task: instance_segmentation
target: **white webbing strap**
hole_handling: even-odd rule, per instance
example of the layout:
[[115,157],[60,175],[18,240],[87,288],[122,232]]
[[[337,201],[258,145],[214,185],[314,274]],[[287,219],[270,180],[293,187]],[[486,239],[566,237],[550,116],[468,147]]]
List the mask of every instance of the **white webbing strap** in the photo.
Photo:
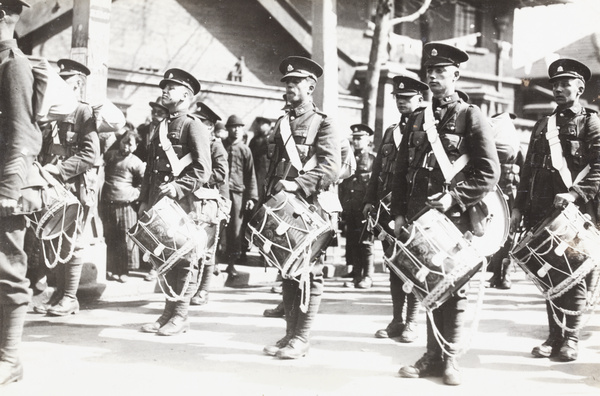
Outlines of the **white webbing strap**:
[[299,172],[307,172],[313,169],[317,166],[317,156],[315,155],[311,156],[303,166],[298,152],[295,141],[293,138],[291,130],[288,113],[283,118],[280,123],[280,132],[284,145],[286,151],[293,167]]
[[450,183],[453,178],[467,165],[469,158],[467,154],[461,155],[457,160],[452,163],[446,153],[439,137],[432,108],[431,106],[427,106],[424,111],[424,118],[423,129],[426,133],[435,157],[439,164],[442,172],[447,183]]
[[570,171],[569,171],[566,160],[563,155],[561,144],[560,145],[559,132],[556,123],[556,116],[554,114],[549,117],[547,124],[546,138],[549,144],[551,160],[553,168],[557,170],[566,187],[569,188],[574,184],[578,183],[586,176],[590,169],[589,164],[579,173],[574,181],[572,180]]
[[160,123],[158,132],[159,140],[164,151],[171,166],[172,171],[175,176],[178,176],[188,165],[192,163],[192,158],[191,153],[187,154],[180,159],[174,150],[170,140],[168,138],[168,131],[167,122],[168,121],[164,120]]

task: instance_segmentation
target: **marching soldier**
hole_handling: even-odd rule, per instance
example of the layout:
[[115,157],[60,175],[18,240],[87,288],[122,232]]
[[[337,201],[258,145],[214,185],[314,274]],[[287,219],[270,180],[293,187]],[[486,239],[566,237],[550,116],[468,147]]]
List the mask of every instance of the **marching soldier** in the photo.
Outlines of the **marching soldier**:
[[[339,202],[334,192],[330,191],[338,178],[341,160],[340,139],[331,118],[319,111],[313,103],[312,96],[318,79],[323,73],[322,67],[310,59],[292,55],[281,62],[279,69],[283,76],[281,80],[286,87],[286,98],[291,107],[288,113],[277,121],[274,132],[269,139],[270,164],[267,176],[267,184],[266,197],[282,190],[300,196],[317,208],[317,212],[327,220],[333,210],[339,210]],[[274,344],[264,347],[264,353],[282,359],[295,359],[305,356],[309,349],[309,334],[320,305],[323,288],[323,266],[322,257],[317,257],[312,263],[308,282],[304,283],[301,279],[283,279],[282,286],[286,325],[286,335]],[[305,165],[314,155],[316,159],[312,168],[304,169]],[[333,203],[337,202],[337,207],[324,207]]]
[[[422,107],[424,91],[428,90],[428,86],[421,81],[405,76],[395,76],[393,80],[394,88],[392,93],[395,97],[397,109],[400,113],[400,119],[398,124],[394,124],[387,128],[382,139],[378,153],[373,165],[372,173],[365,195],[363,213],[365,217],[374,210],[378,210],[378,206],[391,192],[394,167],[402,135],[409,117],[417,109]],[[413,293],[405,293],[402,287],[403,283],[394,271],[390,271],[390,289],[392,300],[393,318],[386,328],[378,330],[374,335],[378,338],[394,338],[399,337],[400,342],[412,342],[417,338],[416,325],[416,318],[419,308],[419,301]],[[389,211],[379,206],[379,223],[383,228],[382,232],[393,235],[393,231],[388,224],[393,220]],[[390,242],[382,238],[383,253],[388,257],[393,253]],[[406,319],[402,318],[404,310],[406,314]],[[383,203],[389,206],[389,199]]]
[[369,145],[373,132],[371,128],[363,124],[351,125],[353,154],[356,161],[356,169],[353,175],[341,182],[338,190],[343,210],[342,215],[346,229],[346,257],[347,265],[352,265],[353,281],[343,283],[345,287],[355,287],[361,289],[369,289],[372,285],[372,278],[374,270],[373,245],[374,239],[372,233],[367,229],[362,210],[363,206],[362,202],[365,195],[375,156],[370,150]]
[[[194,193],[208,183],[211,173],[210,133],[201,121],[189,113],[189,108],[195,95],[200,91],[200,83],[194,76],[183,70],[174,68],[166,71],[159,85],[162,90],[162,103],[169,111],[168,127],[159,129],[154,136],[148,149],[149,158],[140,195],[141,204],[140,213],[153,206],[163,195],[175,200],[188,212],[202,212]],[[172,286],[175,294],[183,297],[179,300],[167,299],[162,315],[154,322],[143,325],[140,331],[166,336],[176,335],[189,330],[188,310],[191,298],[197,288],[198,260],[185,256],[165,276],[167,283]],[[179,174],[173,170],[178,167],[184,167]],[[189,163],[184,162],[188,157]]]
[[[562,208],[572,202],[584,213],[589,214],[596,225],[598,225],[598,193],[600,185],[600,121],[596,113],[583,107],[579,101],[585,89],[586,82],[591,78],[591,71],[585,64],[572,59],[558,59],[549,65],[548,72],[555,100],[558,106],[552,114],[541,119],[534,127],[522,171],[516,199],[511,218],[511,227],[514,231],[523,220],[524,229],[530,229],[549,216],[555,208]],[[551,303],[546,301],[549,331],[549,336],[542,344],[533,348],[532,353],[535,357],[557,357],[561,361],[572,361],[578,358],[579,329],[581,325],[581,313],[586,303],[586,281],[582,280]],[[552,307],[552,303],[556,305],[570,314]],[[564,332],[559,323],[566,327]]]

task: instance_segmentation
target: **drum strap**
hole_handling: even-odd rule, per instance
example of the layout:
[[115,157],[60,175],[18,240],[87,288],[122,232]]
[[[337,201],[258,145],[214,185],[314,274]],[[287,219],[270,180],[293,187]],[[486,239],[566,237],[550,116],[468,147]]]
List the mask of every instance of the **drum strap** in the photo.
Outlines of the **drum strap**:
[[553,113],[549,118],[547,124],[547,130],[545,135],[550,147],[550,153],[552,165],[558,172],[566,187],[569,188],[574,184],[578,183],[586,176],[590,169],[589,164],[579,173],[574,181],[572,179],[571,174],[568,168],[566,160],[563,155],[561,144],[560,145],[559,132],[556,123],[556,117]]
[[[287,153],[291,163],[298,172],[307,172],[313,169],[317,166],[317,159],[316,155],[312,155],[303,166],[291,131],[289,116],[287,113],[281,120],[280,125],[280,133]],[[309,127],[309,131],[304,144],[311,145],[313,144],[322,118],[314,116]],[[320,121],[317,126],[316,121]]]
[[442,172],[447,183],[450,183],[453,178],[467,165],[469,158],[467,154],[461,155],[457,160],[452,163],[448,157],[441,142],[437,128],[432,108],[431,106],[427,106],[424,111],[424,116],[423,129],[426,133],[435,157],[439,164]]
[[396,147],[396,149],[398,149],[400,145],[402,137],[402,134],[400,128],[401,122],[394,127],[394,128],[392,132],[393,134],[393,140]]
[[168,137],[168,130],[167,121],[163,120],[159,125],[158,132],[159,140],[164,151],[171,166],[172,171],[174,176],[178,176],[183,170],[187,166],[192,163],[192,159],[191,152],[179,159]]

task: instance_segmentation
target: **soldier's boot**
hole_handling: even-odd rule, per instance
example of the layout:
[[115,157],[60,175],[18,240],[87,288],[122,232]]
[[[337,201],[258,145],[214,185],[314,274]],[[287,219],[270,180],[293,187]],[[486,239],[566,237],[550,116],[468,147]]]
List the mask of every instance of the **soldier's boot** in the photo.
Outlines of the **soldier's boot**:
[[512,261],[508,258],[504,258],[502,262],[501,267],[501,271],[499,283],[497,284],[497,288],[506,290],[511,288],[512,284],[510,276],[511,262]]
[[281,302],[274,308],[264,310],[263,315],[263,316],[268,317],[272,317],[281,318],[285,316],[285,310],[283,302]]
[[557,356],[559,360],[564,362],[573,361],[577,359],[578,355],[578,349],[579,329],[581,322],[581,315],[566,315],[566,322],[567,328],[572,329],[565,332],[564,338],[560,346]]
[[[185,291],[181,300],[175,301],[175,304],[173,314],[167,323],[158,330],[156,334],[163,336],[172,336],[187,332],[190,328],[190,325],[188,317],[188,312],[191,299],[196,290],[197,284],[195,281],[189,282],[186,288],[186,281],[188,275],[184,271],[177,281],[176,291],[180,293],[185,287]],[[192,274],[192,279],[195,279],[194,275]]]
[[306,312],[302,312],[299,307],[300,297],[295,301],[294,308],[298,311],[297,316],[297,321],[294,332],[294,335],[286,347],[283,348],[278,351],[276,356],[280,359],[297,359],[305,356],[309,349],[309,343],[310,331],[319,309],[322,296],[319,294],[311,294]]
[[361,247],[359,253],[361,256],[361,261],[363,264],[362,272],[362,276],[360,280],[357,284],[357,288],[362,289],[367,289],[372,287],[372,280],[374,272],[374,263],[373,250],[371,245],[366,245]]
[[441,354],[432,350],[428,350],[415,364],[401,367],[398,373],[401,377],[408,378],[438,377],[443,375],[444,369],[444,364],[441,357]]
[[393,315],[392,320],[385,329],[376,330],[375,337],[378,338],[393,338],[398,337],[401,335],[405,325],[403,317],[403,311],[407,296],[402,288],[403,284],[402,280],[392,271],[390,271],[390,292],[392,301]]
[[173,315],[175,307],[175,301],[166,300],[164,308],[162,314],[157,318],[155,322],[144,324],[139,330],[146,333],[155,333],[169,321]]
[[415,341],[418,337],[417,328],[417,316],[419,309],[420,305],[419,301],[413,293],[407,294],[407,304],[406,323],[401,335],[400,336],[399,341],[406,343],[410,343]]
[[446,356],[444,364],[443,380],[444,384],[453,386],[460,385],[462,381],[460,372],[458,364],[456,357],[452,356]]
[[75,314],[79,312],[79,303],[76,295],[80,280],[83,267],[83,261],[81,257],[75,257],[65,264],[64,265],[64,292],[62,297],[59,302],[48,309],[48,314],[55,316],[66,316],[71,314]]
[[541,345],[534,347],[531,353],[534,357],[544,358],[553,357],[557,355],[562,344],[562,331],[561,327],[557,324],[553,316],[552,309],[549,302],[546,302],[546,306],[549,328],[549,335],[547,339]]
[[210,286],[213,274],[213,265],[205,266],[202,275],[200,282],[200,286],[198,290],[191,300],[190,304],[195,306],[200,305],[206,305],[208,302]]
[[19,356],[19,351],[28,304],[17,305],[11,304],[4,304],[0,306],[0,386],[21,380],[23,377],[23,368]]
[[283,299],[281,305],[283,309],[286,322],[286,332],[285,336],[272,345],[265,346],[263,350],[264,353],[270,356],[275,356],[279,350],[285,348],[291,339],[294,337],[296,326],[298,319],[298,312],[299,310],[295,303],[297,292],[297,287],[292,280],[284,280],[282,283],[282,295]]
[[49,308],[57,304],[62,298],[64,293],[65,277],[65,264],[60,264],[55,267],[55,274],[56,284],[54,288],[50,287],[46,288],[42,294],[42,295],[47,294],[37,303],[32,307],[35,313],[43,314],[47,314]]

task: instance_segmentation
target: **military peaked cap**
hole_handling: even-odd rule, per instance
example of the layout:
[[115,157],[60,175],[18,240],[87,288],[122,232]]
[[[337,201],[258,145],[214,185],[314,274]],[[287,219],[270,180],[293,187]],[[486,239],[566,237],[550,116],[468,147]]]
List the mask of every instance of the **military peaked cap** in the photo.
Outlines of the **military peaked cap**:
[[392,94],[396,95],[409,96],[413,96],[419,94],[428,89],[428,86],[424,83],[416,79],[406,76],[395,76],[393,79],[393,83],[394,87],[392,93]]
[[30,8],[30,6],[27,2],[20,0],[0,0],[0,7],[12,7],[21,5],[22,6]]
[[89,76],[91,72],[90,72],[89,68],[82,64],[76,61],[69,59],[61,59],[56,62],[59,68],[59,76],[65,76],[80,75]]
[[457,89],[455,91],[458,95],[460,99],[461,99],[466,103],[467,103],[471,100],[470,99],[469,95],[465,92]]
[[211,108],[202,102],[198,102],[196,103],[197,107],[195,113],[197,116],[203,120],[207,120],[215,124],[216,124],[216,122],[221,120],[221,117],[216,114]]
[[352,131],[352,136],[372,136],[374,133],[372,129],[368,126],[364,124],[355,124],[350,127]]
[[280,80],[283,81],[289,77],[298,77],[305,78],[310,77],[316,81],[323,73],[322,67],[314,61],[308,58],[297,56],[290,56],[282,61],[279,67],[280,72],[284,75]]
[[168,108],[163,105],[161,96],[160,96],[155,100],[157,101],[153,101],[149,102],[150,107],[154,107],[162,109],[168,113],[169,112]]
[[469,58],[467,53],[453,46],[447,44],[435,42],[425,43],[423,50],[426,58],[425,62],[425,66],[446,66],[453,65],[458,66],[462,63],[466,62]]
[[552,82],[560,78],[578,78],[585,82],[591,78],[591,71],[585,64],[573,59],[564,58],[556,60],[549,65],[548,72],[550,78],[548,82]]
[[181,69],[173,68],[166,71],[163,79],[159,84],[160,88],[164,88],[167,82],[173,82],[184,86],[190,89],[195,95],[199,93],[201,88],[200,82],[191,74]]

